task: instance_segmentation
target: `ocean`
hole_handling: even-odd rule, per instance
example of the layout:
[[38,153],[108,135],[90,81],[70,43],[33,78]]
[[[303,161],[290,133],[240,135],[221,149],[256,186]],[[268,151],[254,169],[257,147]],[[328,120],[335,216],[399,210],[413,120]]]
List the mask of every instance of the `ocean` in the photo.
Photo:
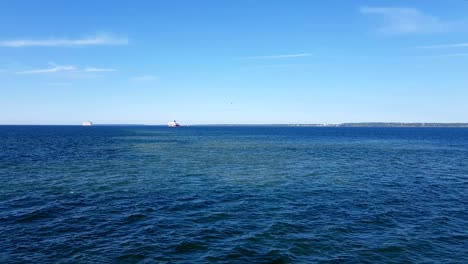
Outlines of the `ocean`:
[[171,128],[159,126],[0,126],[0,263],[468,263],[468,128],[337,128],[250,126],[202,126]]

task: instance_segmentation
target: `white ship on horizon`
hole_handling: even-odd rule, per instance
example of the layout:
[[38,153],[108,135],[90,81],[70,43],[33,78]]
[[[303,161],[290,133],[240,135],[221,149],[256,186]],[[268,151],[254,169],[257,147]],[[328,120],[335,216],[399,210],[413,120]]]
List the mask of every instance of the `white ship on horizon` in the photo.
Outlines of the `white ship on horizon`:
[[171,127],[179,127],[180,126],[176,121],[176,120],[173,121],[168,123],[168,126]]
[[84,121],[83,123],[82,121],[82,126],[93,126],[93,122],[89,121]]

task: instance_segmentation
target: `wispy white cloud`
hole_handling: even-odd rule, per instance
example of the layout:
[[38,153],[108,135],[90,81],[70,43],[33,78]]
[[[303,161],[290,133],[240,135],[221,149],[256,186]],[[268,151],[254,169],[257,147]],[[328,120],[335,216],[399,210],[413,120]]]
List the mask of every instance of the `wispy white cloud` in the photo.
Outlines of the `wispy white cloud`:
[[69,65],[65,66],[61,66],[57,65],[49,68],[40,69],[36,69],[23,71],[16,72],[19,74],[41,74],[48,73],[65,72],[76,71],[77,68],[74,66]]
[[247,69],[286,69],[296,67],[307,67],[315,64],[305,63],[297,63],[285,64],[281,63],[283,64],[277,64],[261,65],[257,65],[244,67]]
[[445,54],[437,55],[434,57],[467,57],[468,55],[468,53],[454,53],[452,54]]
[[91,67],[81,68],[71,65],[57,65],[54,63],[48,63],[52,66],[48,68],[36,69],[21,71],[15,72],[18,74],[45,74],[63,72],[112,72],[117,71],[116,69],[104,68],[99,68]]
[[44,85],[51,86],[59,86],[61,87],[66,86],[70,86],[73,84],[69,82],[49,82],[51,83],[47,83]]
[[454,29],[456,23],[448,21],[443,21],[438,17],[423,13],[423,12],[417,9],[411,8],[381,7],[361,7],[359,11],[363,14],[370,15],[379,15],[383,20],[382,24],[378,29],[380,33],[393,35],[398,34],[425,33],[437,33],[446,32]]
[[277,59],[292,58],[307,57],[313,55],[309,53],[299,53],[297,54],[289,54],[271,55],[261,56],[257,56],[241,57],[240,59],[246,60],[265,59]]
[[81,70],[84,72],[113,72],[117,71],[116,69],[108,68],[98,68],[92,67],[88,67]]
[[468,47],[468,43],[456,43],[452,44],[447,44],[435,45],[419,46],[418,48],[436,49],[451,48],[463,48]]
[[153,75],[140,75],[142,76],[137,76],[132,78],[133,81],[150,81],[157,80],[158,78],[157,76]]
[[0,47],[9,47],[13,48],[30,47],[60,47],[81,46],[104,45],[128,45],[128,38],[118,38],[111,35],[101,34],[77,39],[61,38],[35,39],[22,39],[4,40],[0,40]]

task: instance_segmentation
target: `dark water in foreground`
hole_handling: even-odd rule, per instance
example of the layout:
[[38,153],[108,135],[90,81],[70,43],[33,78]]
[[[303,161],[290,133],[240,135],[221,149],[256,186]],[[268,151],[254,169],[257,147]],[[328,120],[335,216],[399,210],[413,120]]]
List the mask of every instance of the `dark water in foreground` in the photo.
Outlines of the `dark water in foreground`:
[[247,263],[468,263],[468,129],[352,128],[262,127],[134,127],[0,126],[0,263]]

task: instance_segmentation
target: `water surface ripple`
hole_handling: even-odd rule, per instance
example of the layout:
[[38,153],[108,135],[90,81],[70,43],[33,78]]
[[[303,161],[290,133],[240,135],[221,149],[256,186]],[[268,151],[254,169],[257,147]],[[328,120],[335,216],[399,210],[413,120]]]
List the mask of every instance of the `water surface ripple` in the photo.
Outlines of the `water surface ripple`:
[[308,263],[468,263],[468,129],[256,127],[182,127],[174,129],[163,127],[0,126],[0,263]]

